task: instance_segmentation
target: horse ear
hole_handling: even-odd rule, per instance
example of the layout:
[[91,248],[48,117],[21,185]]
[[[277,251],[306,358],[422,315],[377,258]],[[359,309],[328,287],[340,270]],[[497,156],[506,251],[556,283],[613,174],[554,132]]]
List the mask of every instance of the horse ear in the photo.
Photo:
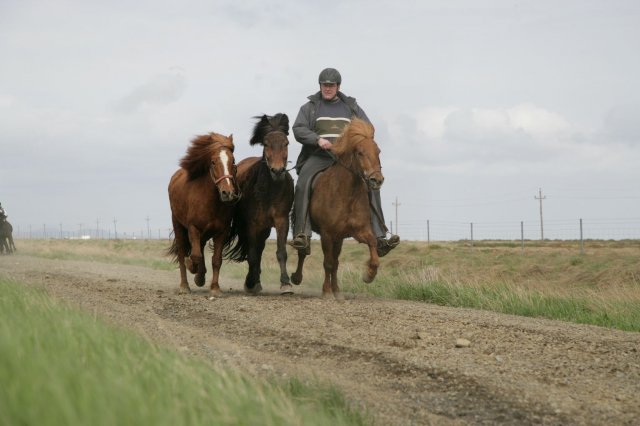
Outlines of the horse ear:
[[228,137],[231,143],[232,142],[233,144],[233,134],[231,133]]
[[280,116],[279,119],[279,124],[280,130],[282,130],[287,136],[289,133],[289,120],[288,116],[284,113],[279,113],[276,115]]

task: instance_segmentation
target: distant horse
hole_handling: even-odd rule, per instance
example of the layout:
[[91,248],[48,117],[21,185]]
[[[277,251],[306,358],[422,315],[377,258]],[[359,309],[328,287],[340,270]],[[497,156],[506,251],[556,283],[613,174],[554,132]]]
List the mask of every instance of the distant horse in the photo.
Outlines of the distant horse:
[[13,228],[11,224],[6,219],[4,216],[0,221],[0,253],[4,253],[8,254],[13,253],[16,249],[12,235]]
[[256,124],[249,145],[261,144],[263,148],[262,157],[249,157],[238,163],[237,179],[243,196],[236,206],[230,234],[225,243],[224,258],[239,262],[247,260],[249,267],[244,286],[246,292],[257,294],[262,290],[260,279],[262,253],[273,226],[276,230],[277,240],[276,256],[280,267],[280,294],[293,293],[286,267],[287,258],[286,240],[289,229],[289,215],[293,201],[293,179],[287,171],[289,121],[286,114],[279,113],[273,116],[263,115]]
[[233,153],[234,148],[232,134],[228,137],[215,133],[195,137],[180,163],[180,169],[172,176],[168,188],[174,235],[174,239],[168,251],[179,264],[181,281],[179,289],[182,294],[190,291],[186,274],[186,269],[195,274],[194,282],[199,286],[204,286],[206,269],[203,259],[203,249],[208,239],[213,238],[212,275],[210,291],[212,295],[221,295],[218,281],[222,258],[223,243],[228,234],[234,205],[240,197],[236,179],[236,169]]
[[[315,177],[309,208],[312,230],[320,234],[324,259],[323,263],[325,274],[322,291],[325,298],[333,295],[337,299],[342,299],[337,279],[338,259],[342,249],[344,239],[350,237],[369,246],[370,257],[362,277],[364,282],[369,283],[375,278],[379,264],[379,257],[377,253],[377,240],[372,230],[369,197],[369,189],[379,189],[384,182],[379,156],[380,151],[374,139],[374,127],[362,120],[354,118],[331,148],[337,162]],[[302,283],[302,271],[306,254],[305,250],[299,250],[298,264],[296,270],[292,277],[293,284]]]

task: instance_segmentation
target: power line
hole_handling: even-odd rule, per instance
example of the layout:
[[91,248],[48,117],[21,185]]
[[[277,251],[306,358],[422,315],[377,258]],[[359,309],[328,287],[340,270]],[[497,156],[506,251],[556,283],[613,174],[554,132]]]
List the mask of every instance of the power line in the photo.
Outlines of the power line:
[[539,196],[534,196],[534,199],[539,199],[540,219],[541,240],[544,240],[544,236],[543,217],[542,200],[547,198],[542,196],[541,188],[539,188]]

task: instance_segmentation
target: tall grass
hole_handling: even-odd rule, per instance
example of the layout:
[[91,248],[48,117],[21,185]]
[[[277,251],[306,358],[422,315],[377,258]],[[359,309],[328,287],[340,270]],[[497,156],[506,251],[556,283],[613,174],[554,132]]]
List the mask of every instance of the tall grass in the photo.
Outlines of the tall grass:
[[[363,284],[360,277],[369,253],[366,246],[346,240],[340,259],[339,276],[341,288],[345,291],[383,297],[422,301],[450,306],[468,307],[526,316],[537,316],[635,331],[640,331],[640,240],[620,241],[585,241],[583,254],[578,241],[527,241],[524,251],[514,242],[494,241],[477,241],[472,244],[467,241],[431,243],[406,241],[382,259],[378,275],[372,284]],[[79,259],[141,264],[153,267],[158,264],[175,268],[164,255],[168,241],[81,241],[55,241],[33,242],[19,241],[27,254],[38,256],[55,256],[51,253],[65,253]],[[320,290],[324,276],[322,250],[316,238],[312,242],[312,255],[306,259],[303,287]],[[279,268],[275,256],[275,241],[268,240],[263,256],[262,282],[279,283]],[[246,263],[225,263],[221,271],[222,277],[243,278],[247,270]],[[297,256],[290,249],[288,267],[290,274],[296,266]]]
[[331,387],[307,386],[294,379],[281,383],[277,381],[269,383],[220,367],[212,367],[203,361],[195,361],[170,350],[152,345],[126,331],[108,327],[88,314],[70,309],[53,301],[42,293],[5,279],[0,279],[0,425],[121,425],[125,424],[162,425],[300,425],[367,424],[369,419],[358,411],[351,409],[340,393]]

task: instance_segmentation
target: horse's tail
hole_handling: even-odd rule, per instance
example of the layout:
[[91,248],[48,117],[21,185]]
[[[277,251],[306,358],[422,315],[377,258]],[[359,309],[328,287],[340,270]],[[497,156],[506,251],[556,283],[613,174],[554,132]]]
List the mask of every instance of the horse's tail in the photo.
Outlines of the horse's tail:
[[223,258],[230,261],[241,262],[247,260],[248,254],[249,242],[247,236],[247,228],[245,219],[240,209],[236,209],[230,225],[230,231],[223,244]]
[[[177,263],[179,250],[177,239],[175,237],[175,231],[170,232],[174,237],[172,240],[170,247],[166,249],[165,255],[172,257],[172,262]],[[187,247],[185,249],[185,258],[191,254],[191,248],[188,242],[188,238],[186,238],[187,243]]]

